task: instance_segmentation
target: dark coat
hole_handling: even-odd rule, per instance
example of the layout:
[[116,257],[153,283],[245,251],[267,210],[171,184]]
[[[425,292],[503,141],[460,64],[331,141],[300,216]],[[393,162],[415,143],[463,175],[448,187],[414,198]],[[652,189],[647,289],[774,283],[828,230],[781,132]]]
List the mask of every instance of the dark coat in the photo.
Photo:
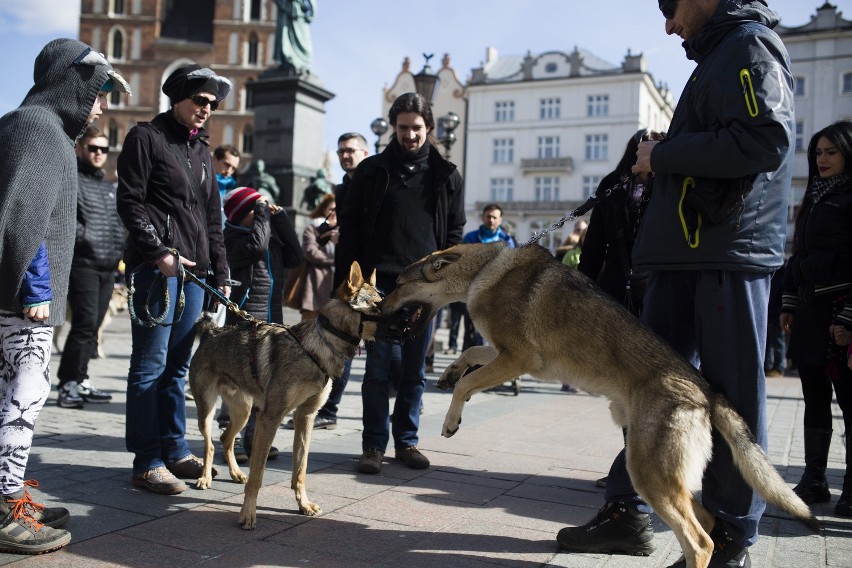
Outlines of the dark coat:
[[796,221],[794,253],[786,264],[782,311],[795,315],[790,342],[790,358],[798,361],[819,365],[826,364],[826,349],[829,344],[829,326],[835,322],[852,329],[852,232],[852,180],[832,191],[815,204],[809,199],[801,208]]
[[[224,237],[231,278],[241,283],[231,290],[231,299],[255,318],[274,323],[283,323],[282,297],[285,280],[285,269],[297,266],[302,262],[303,256],[292,222],[284,211],[271,216],[267,205],[256,201],[254,209],[255,215],[252,227],[235,226],[226,221]],[[226,315],[226,323],[238,322],[238,316],[229,311]]]
[[115,270],[122,257],[125,237],[125,231],[116,209],[116,193],[114,185],[104,180],[103,169],[90,167],[78,161],[78,178],[79,184],[77,206],[77,223],[76,236],[72,266],[87,267],[103,271]]
[[[782,265],[786,230],[787,196],[792,177],[794,116],[790,61],[783,43],[773,29],[779,18],[760,1],[721,0],[714,14],[696,35],[684,43],[688,56],[698,63],[678,102],[666,139],[656,145],[651,155],[651,167],[655,175],[652,194],[634,247],[634,266],[647,270],[731,270],[770,273]],[[716,223],[703,218],[699,230],[688,229],[688,222],[697,214],[681,197],[692,190],[691,179],[706,187],[708,178],[718,179],[721,184],[738,185],[739,180],[750,189],[739,211]]]
[[[375,267],[364,261],[370,256],[365,249],[372,244],[372,234],[390,182],[390,172],[394,170],[392,149],[389,144],[381,154],[367,157],[359,164],[346,188],[345,200],[337,205],[340,238],[336,249],[334,289],[348,276],[351,263],[357,259],[365,275],[370,274]],[[444,159],[433,145],[429,151],[428,163],[432,176],[435,195],[435,209],[433,213],[435,242],[440,250],[462,242],[465,220],[463,180],[455,165]]]
[[[209,284],[218,288],[227,277],[227,265],[222,233],[220,194],[212,166],[206,131],[200,129],[192,135],[187,127],[177,122],[170,111],[158,115],[149,123],[140,123],[128,132],[117,162],[118,177],[117,208],[128,233],[125,261],[130,270],[144,263],[154,264],[168,254],[171,247],[177,249],[181,256],[195,262],[195,266],[187,269],[197,276],[207,278]],[[200,189],[201,204],[187,174],[186,164],[181,159],[191,163],[192,174]]]

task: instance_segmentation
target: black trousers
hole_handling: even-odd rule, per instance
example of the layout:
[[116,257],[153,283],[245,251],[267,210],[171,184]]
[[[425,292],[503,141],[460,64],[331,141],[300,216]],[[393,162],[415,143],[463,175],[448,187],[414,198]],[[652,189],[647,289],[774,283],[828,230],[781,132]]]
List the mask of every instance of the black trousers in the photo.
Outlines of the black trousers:
[[57,374],[60,386],[69,381],[82,381],[88,378],[88,365],[91,358],[95,355],[97,347],[97,333],[108,308],[114,286],[113,270],[102,270],[86,267],[72,267],[69,282],[68,304],[72,311],[71,328],[66,339]]

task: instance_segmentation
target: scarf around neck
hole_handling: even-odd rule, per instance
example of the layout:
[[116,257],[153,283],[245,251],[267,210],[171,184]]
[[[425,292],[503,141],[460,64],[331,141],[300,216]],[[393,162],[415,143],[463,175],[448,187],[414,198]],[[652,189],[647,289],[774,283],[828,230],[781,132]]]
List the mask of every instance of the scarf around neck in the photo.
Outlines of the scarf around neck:
[[807,194],[810,200],[815,204],[819,202],[823,197],[839,186],[847,182],[850,177],[845,173],[825,179],[815,176],[811,182],[807,190]]

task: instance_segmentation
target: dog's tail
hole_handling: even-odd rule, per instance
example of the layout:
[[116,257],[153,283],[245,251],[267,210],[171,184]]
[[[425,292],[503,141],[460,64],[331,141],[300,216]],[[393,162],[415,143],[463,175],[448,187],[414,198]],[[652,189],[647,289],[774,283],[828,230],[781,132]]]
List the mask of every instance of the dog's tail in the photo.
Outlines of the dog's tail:
[[790,514],[814,531],[820,530],[820,525],[808,506],[796,495],[779,474],[755,439],[748,426],[723,395],[718,393],[712,396],[712,422],[730,447],[734,461],[740,473],[748,485],[753,489],[767,502]]
[[214,334],[220,329],[212,317],[207,312],[202,312],[201,316],[196,323],[196,337],[202,342],[204,341]]

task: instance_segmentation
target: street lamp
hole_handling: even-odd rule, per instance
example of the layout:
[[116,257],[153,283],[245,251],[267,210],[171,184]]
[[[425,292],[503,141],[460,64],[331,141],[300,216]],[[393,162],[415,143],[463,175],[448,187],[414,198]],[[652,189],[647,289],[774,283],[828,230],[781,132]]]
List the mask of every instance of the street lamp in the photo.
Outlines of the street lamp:
[[424,68],[414,76],[415,88],[416,92],[426,99],[427,102],[431,105],[437,85],[439,81],[438,75],[432,73],[429,63],[434,54],[428,54],[422,53],[425,60]]
[[375,144],[375,153],[378,154],[380,150],[381,138],[388,130],[389,128],[387,121],[380,117],[372,121],[370,126],[371,130],[377,137]]
[[450,111],[448,114],[439,118],[439,123],[443,132],[443,136],[440,140],[440,143],[445,147],[445,158],[449,159],[450,155],[450,149],[457,139],[457,138],[453,131],[458,127],[460,120],[459,116],[454,112]]

